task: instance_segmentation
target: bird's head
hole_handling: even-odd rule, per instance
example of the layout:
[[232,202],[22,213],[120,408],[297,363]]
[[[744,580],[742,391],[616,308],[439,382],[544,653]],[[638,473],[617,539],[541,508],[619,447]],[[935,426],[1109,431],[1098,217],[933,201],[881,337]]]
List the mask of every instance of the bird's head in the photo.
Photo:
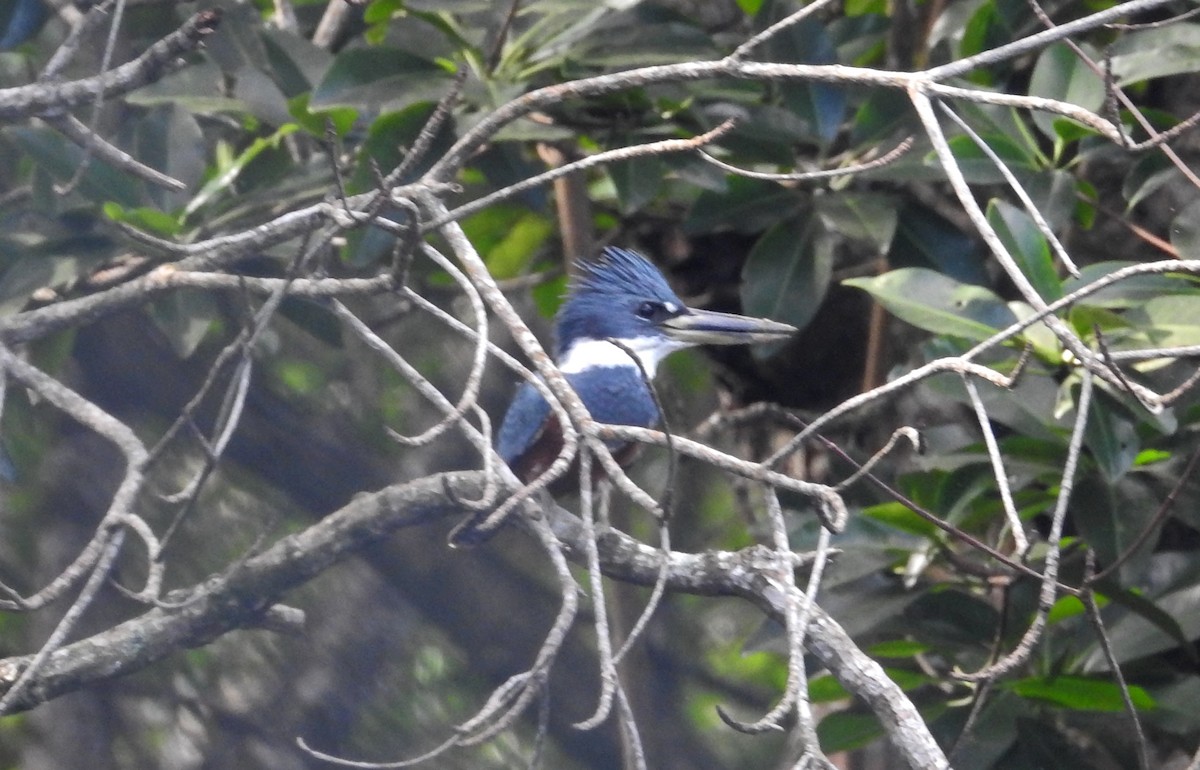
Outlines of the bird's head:
[[577,371],[594,366],[632,366],[628,354],[607,341],[615,339],[636,353],[649,374],[653,375],[659,361],[672,351],[701,344],[741,344],[774,341],[786,338],[797,330],[792,326],[768,320],[688,308],[671,289],[658,269],[646,257],[629,250],[609,246],[597,261],[583,262],[579,278],[572,283],[557,318],[557,359],[564,371]]

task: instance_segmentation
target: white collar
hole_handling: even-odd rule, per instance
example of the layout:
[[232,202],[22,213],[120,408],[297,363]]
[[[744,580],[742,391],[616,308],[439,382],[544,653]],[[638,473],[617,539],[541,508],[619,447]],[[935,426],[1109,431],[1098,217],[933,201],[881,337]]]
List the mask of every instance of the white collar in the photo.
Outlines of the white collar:
[[[576,374],[590,368],[623,367],[637,368],[628,352],[606,340],[582,339],[572,344],[556,363],[565,374]],[[686,343],[659,337],[643,336],[617,340],[634,352],[649,377],[653,377],[661,360],[670,353],[691,346]]]

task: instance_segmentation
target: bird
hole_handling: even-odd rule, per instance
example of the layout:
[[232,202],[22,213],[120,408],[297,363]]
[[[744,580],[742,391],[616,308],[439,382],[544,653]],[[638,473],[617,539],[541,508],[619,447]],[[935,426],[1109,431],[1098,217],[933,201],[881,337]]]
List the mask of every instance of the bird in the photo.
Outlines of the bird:
[[[660,362],[670,353],[693,346],[756,343],[784,340],[797,331],[793,326],[771,320],[690,308],[677,296],[656,266],[645,256],[633,250],[609,246],[594,260],[581,260],[578,274],[572,281],[555,319],[555,363],[596,421],[607,424],[653,428],[661,422],[661,415],[647,379],[653,378]],[[549,469],[563,447],[562,429],[548,403],[533,385],[525,381],[516,392],[501,423],[496,442],[497,452],[522,483],[528,483]],[[623,467],[631,463],[637,445],[615,440],[606,444]]]

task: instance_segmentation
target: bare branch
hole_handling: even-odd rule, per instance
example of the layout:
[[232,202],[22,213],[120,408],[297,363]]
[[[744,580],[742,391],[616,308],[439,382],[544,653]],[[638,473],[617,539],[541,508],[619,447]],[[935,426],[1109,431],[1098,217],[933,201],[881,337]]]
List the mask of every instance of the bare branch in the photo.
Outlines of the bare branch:
[[207,36],[213,32],[220,20],[221,12],[216,9],[208,9],[195,14],[176,31],[152,46],[134,60],[97,76],[63,83],[37,83],[16,87],[0,89],[0,120],[15,120],[45,113],[71,109],[92,104],[99,95],[106,98],[123,94],[153,82],[181,65],[180,56],[197,48]]

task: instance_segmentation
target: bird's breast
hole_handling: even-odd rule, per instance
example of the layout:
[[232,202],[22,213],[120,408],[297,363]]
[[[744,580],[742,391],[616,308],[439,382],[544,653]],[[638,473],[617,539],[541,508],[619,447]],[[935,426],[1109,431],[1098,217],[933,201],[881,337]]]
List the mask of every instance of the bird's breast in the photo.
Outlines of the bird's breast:
[[[655,427],[661,419],[653,395],[640,370],[632,365],[625,366],[590,367],[566,374],[566,378],[578,394],[591,415],[597,422],[638,427]],[[561,426],[550,408],[533,387],[527,385],[518,393],[500,429],[498,447],[502,456],[519,478],[526,482],[546,470],[563,447]],[[636,446],[622,441],[613,440],[606,442],[622,464],[634,458]]]
[[588,368],[567,377],[594,419],[599,422],[642,427],[653,427],[659,422],[660,417],[655,401],[648,385],[637,367],[631,365]]

